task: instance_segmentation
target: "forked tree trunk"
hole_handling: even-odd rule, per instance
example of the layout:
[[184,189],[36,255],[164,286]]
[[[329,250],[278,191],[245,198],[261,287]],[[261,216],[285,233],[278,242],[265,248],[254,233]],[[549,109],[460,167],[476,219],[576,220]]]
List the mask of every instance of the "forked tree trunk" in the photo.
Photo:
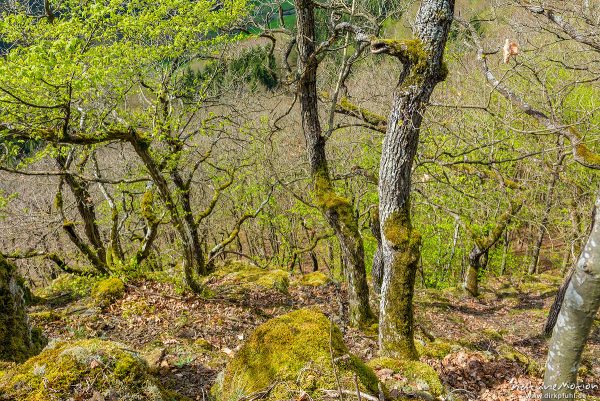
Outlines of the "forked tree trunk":
[[184,264],[183,268],[185,281],[192,291],[198,293],[202,291],[202,287],[198,282],[195,277],[197,273],[205,271],[204,258],[198,257],[198,253],[202,253],[202,247],[194,245],[194,232],[190,230],[175,202],[175,199],[166,179],[149,152],[149,145],[144,139],[139,137],[136,133],[131,131],[129,141],[140,158],[148,171],[157,188],[158,192],[163,203],[169,212],[180,239],[184,258]]
[[479,281],[479,277],[481,270],[487,267],[489,251],[499,240],[514,216],[519,211],[522,206],[522,202],[512,202],[509,209],[500,215],[497,220],[494,228],[484,236],[473,236],[474,244],[472,249],[468,256],[469,264],[465,277],[463,287],[470,295],[475,297],[479,295],[478,287]]
[[390,40],[374,40],[371,44],[372,53],[382,53],[397,57],[403,66],[395,92],[382,149],[378,189],[379,193],[379,213],[382,237],[382,252],[384,267],[380,307],[379,340],[380,354],[384,356],[414,359],[418,357],[413,338],[413,301],[414,285],[420,250],[420,235],[411,225],[410,204],[411,178],[413,162],[419,141],[419,134],[424,111],[435,86],[446,78],[447,70],[443,62],[443,53],[453,16],[454,0],[423,0],[420,6],[415,23],[415,39],[402,41]]
[[541,223],[538,229],[538,233],[532,254],[532,258],[528,270],[529,275],[538,273],[538,266],[540,253],[547,228],[548,223],[551,210],[552,210],[552,203],[554,195],[554,190],[559,177],[558,176],[558,171],[566,154],[562,153],[560,154],[558,162],[553,167],[552,174],[552,178],[548,187],[545,200],[545,205]]
[[303,132],[305,137],[315,199],[330,226],[334,229],[340,245],[342,261],[348,286],[350,313],[350,323],[361,326],[371,323],[374,317],[370,308],[364,256],[363,240],[359,231],[358,220],[351,202],[337,194],[330,177],[325,150],[326,141],[322,133],[318,112],[317,80],[318,57],[315,53],[315,3],[311,0],[298,0],[296,4],[297,24],[298,29],[297,42],[299,56],[298,69],[300,76],[298,83],[298,91]]
[[545,372],[543,396],[543,400],[564,399],[574,399],[576,381],[581,355],[590,332],[595,317],[600,305],[600,223],[596,212],[600,206],[600,192],[597,197],[592,220],[592,228],[585,246],[577,262],[574,273],[569,282],[551,338]]

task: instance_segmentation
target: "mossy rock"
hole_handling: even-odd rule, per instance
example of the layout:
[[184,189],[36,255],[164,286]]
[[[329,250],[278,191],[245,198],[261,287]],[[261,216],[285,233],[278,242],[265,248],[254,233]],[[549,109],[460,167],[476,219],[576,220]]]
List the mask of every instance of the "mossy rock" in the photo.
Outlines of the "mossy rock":
[[101,395],[107,399],[130,400],[173,401],[184,401],[186,398],[161,387],[155,379],[149,375],[147,366],[144,360],[121,344],[113,342],[93,339],[70,342],[57,343],[46,348],[42,353],[7,371],[0,379],[0,392],[5,398],[26,401],[85,399]]
[[101,280],[96,277],[75,275],[71,274],[61,274],[46,287],[39,289],[35,291],[35,296],[39,297],[51,303],[61,303],[57,301],[63,301],[67,302],[86,297],[90,295],[94,286]]
[[317,287],[322,286],[327,284],[331,281],[329,277],[324,273],[320,271],[316,271],[309,273],[305,274],[298,278],[295,282],[296,285],[303,286]]
[[445,340],[437,337],[434,341],[422,343],[416,341],[416,347],[419,355],[440,360],[449,354],[458,351],[463,347],[459,344],[449,340]]
[[[401,392],[412,393],[416,391],[424,391],[436,397],[443,395],[445,391],[439,376],[435,370],[430,366],[420,361],[408,360],[401,360],[383,357],[373,359],[368,362],[368,366],[379,372],[385,368],[390,374],[389,379],[383,382],[393,395],[395,389]],[[407,380],[405,382],[396,379],[398,374]]]
[[8,261],[0,254],[0,360],[9,361],[21,362],[33,355],[39,353],[46,344],[46,340],[39,329],[32,328],[29,323],[25,308],[25,293],[16,273],[16,267]]
[[278,269],[269,270],[258,267],[242,261],[230,260],[219,267],[207,277],[204,284],[215,284],[218,286],[232,286],[244,290],[260,290],[262,289],[275,290],[282,293],[287,293],[289,285],[289,272]]
[[496,350],[501,358],[509,360],[517,363],[521,366],[526,369],[529,374],[535,375],[540,373],[542,369],[538,363],[533,359],[521,352],[515,348],[507,344],[501,344]]
[[528,282],[520,284],[520,288],[521,292],[527,293],[542,297],[548,297],[554,295],[558,292],[559,285],[553,284],[549,284],[545,282]]
[[52,310],[42,310],[44,311],[33,312],[29,314],[29,317],[33,320],[37,322],[51,323],[62,319],[62,316],[58,313]]
[[112,277],[98,282],[93,288],[91,296],[94,304],[102,308],[106,308],[116,301],[124,296],[125,290],[125,284],[120,278]]
[[355,390],[355,374],[361,391],[375,395],[378,393],[378,381],[373,371],[356,357],[350,354],[339,330],[327,317],[317,310],[311,309],[301,309],[270,320],[258,327],[248,339],[230,362],[223,373],[220,380],[213,388],[213,393],[220,401],[231,400],[270,389],[263,399],[272,400],[292,399],[300,391],[304,391],[314,399],[323,397],[321,390],[330,390],[338,388],[332,360],[335,361],[335,369],[343,389]]
[[497,330],[492,328],[485,328],[482,330],[482,334],[484,334],[488,339],[496,341],[501,341],[506,333],[507,333],[507,331],[502,329],[501,330]]

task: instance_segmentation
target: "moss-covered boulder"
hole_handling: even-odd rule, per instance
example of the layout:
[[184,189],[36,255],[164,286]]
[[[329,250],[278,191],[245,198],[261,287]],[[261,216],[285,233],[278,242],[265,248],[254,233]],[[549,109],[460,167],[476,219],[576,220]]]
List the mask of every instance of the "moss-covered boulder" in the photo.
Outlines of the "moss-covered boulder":
[[274,290],[283,293],[287,293],[289,285],[289,274],[287,271],[276,269],[267,270],[243,261],[233,260],[228,260],[209,275],[205,281],[205,285],[212,287],[230,287],[236,290]]
[[427,342],[416,342],[416,347],[419,354],[420,355],[427,358],[431,358],[440,360],[452,352],[456,352],[463,348],[460,344],[447,339],[437,338],[433,341]]
[[430,366],[420,361],[406,360],[400,360],[381,357],[383,358],[376,358],[368,362],[368,365],[373,368],[392,396],[396,397],[408,394],[419,395],[421,392],[421,397],[428,398],[428,394],[437,397],[443,395],[445,391],[439,376],[435,370]]
[[263,397],[268,400],[278,400],[293,399],[300,391],[304,391],[314,399],[321,399],[325,395],[324,390],[337,390],[336,371],[342,388],[355,392],[355,375],[361,391],[375,396],[378,392],[378,381],[373,371],[356,357],[350,354],[337,327],[333,325],[327,317],[317,310],[309,309],[302,309],[271,319],[257,328],[229,363],[213,390],[214,395],[221,401],[237,400],[246,395],[268,391]]
[[94,339],[60,343],[48,347],[40,354],[15,367],[4,372],[0,377],[0,397],[24,401],[104,399],[127,401],[132,400],[167,401],[184,401],[186,398],[162,388],[154,378],[149,375],[146,363],[138,355],[119,343]]
[[95,304],[102,308],[106,308],[119,299],[122,298],[125,292],[125,286],[122,280],[115,277],[111,277],[96,283],[92,290],[92,297]]
[[21,362],[34,355],[40,352],[45,345],[46,341],[43,337],[40,330],[30,326],[25,309],[25,291],[17,274],[15,266],[8,262],[0,253],[0,360]]
[[317,271],[305,274],[298,278],[294,283],[297,285],[304,286],[317,287],[322,286],[330,282],[330,278],[324,273],[320,271]]

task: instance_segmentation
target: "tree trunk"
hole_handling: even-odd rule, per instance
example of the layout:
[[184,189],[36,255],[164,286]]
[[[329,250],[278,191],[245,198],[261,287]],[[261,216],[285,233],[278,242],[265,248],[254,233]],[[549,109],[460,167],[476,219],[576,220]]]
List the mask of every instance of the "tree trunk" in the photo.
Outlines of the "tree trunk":
[[66,183],[74,197],[78,213],[83,222],[84,232],[89,244],[85,243],[83,239],[77,234],[73,222],[66,220],[63,221],[63,228],[69,238],[75,245],[87,258],[94,267],[103,274],[109,274],[109,266],[107,266],[106,251],[100,232],[97,221],[93,199],[89,191],[89,183],[86,182],[69,173],[69,168],[72,161],[73,152],[67,157],[62,155],[55,158],[60,169],[65,173],[62,178],[56,200],[57,206],[62,214],[63,201],[61,188],[64,181]]
[[487,259],[487,250],[482,250],[475,244],[468,257],[469,261],[469,265],[466,272],[464,284],[464,288],[471,296],[476,297],[479,295],[478,289],[479,277],[480,270],[485,267]]
[[559,399],[574,399],[577,374],[582,352],[590,332],[595,317],[600,305],[600,222],[596,212],[600,204],[600,192],[597,197],[592,220],[592,228],[583,251],[580,256],[571,279],[570,279],[551,339],[545,371],[543,400]]
[[379,212],[376,208],[371,213],[370,229],[377,242],[377,247],[373,257],[371,275],[373,288],[376,294],[381,294],[381,289],[383,278],[383,274],[384,268],[382,250],[382,239],[380,227]]
[[475,297],[479,295],[478,289],[479,277],[481,270],[487,267],[488,261],[489,251],[498,241],[510,223],[514,215],[519,211],[522,206],[522,202],[511,202],[510,208],[500,215],[497,220],[494,228],[484,236],[476,236],[472,233],[474,244],[472,249],[468,256],[469,266],[465,276],[463,287],[471,296]]
[[200,237],[198,233],[198,225],[195,220],[192,210],[190,195],[190,190],[189,183],[185,183],[178,171],[176,170],[171,173],[173,181],[177,188],[179,203],[182,209],[184,229],[187,233],[187,237],[191,240],[191,248],[194,270],[195,268],[197,274],[204,276],[208,273],[203,254],[201,244]]
[[175,202],[167,181],[162,172],[150,155],[147,142],[132,132],[129,141],[144,164],[156,186],[162,201],[169,212],[180,238],[184,259],[183,269],[186,283],[192,291],[197,293],[201,292],[202,288],[195,278],[195,272],[203,271],[205,267],[197,264],[204,259],[199,260],[196,256],[197,252],[201,252],[201,247],[194,245],[194,238],[193,233],[187,227]]
[[382,252],[384,268],[380,307],[379,341],[380,353],[384,356],[414,359],[418,357],[413,338],[413,304],[414,283],[420,250],[420,234],[412,227],[410,213],[410,199],[412,166],[419,141],[420,128],[424,111],[435,86],[445,78],[447,71],[442,61],[444,49],[453,15],[454,0],[423,0],[420,6],[415,25],[415,32],[417,39],[401,41],[387,40],[374,40],[371,44],[372,52],[389,54],[398,58],[403,67],[395,93],[382,150],[378,188],[380,204],[379,209],[382,237]]
[[539,257],[549,219],[549,216],[552,209],[552,203],[554,191],[558,177],[558,170],[564,158],[564,154],[560,154],[558,162],[554,165],[552,173],[552,178],[547,190],[542,220],[538,229],[538,233],[535,245],[533,250],[532,257],[528,271],[529,274],[534,274],[538,273],[538,267]]
[[315,28],[314,3],[310,0],[297,0],[296,6],[298,34],[297,43],[299,56],[298,69],[300,76],[298,83],[298,89],[301,116],[316,201],[327,221],[334,231],[339,241],[346,280],[348,285],[350,316],[351,325],[362,326],[370,324],[374,318],[369,306],[369,297],[365,266],[363,241],[359,231],[357,217],[350,201],[337,194],[330,177],[325,150],[326,141],[322,133],[318,112],[318,100],[316,83],[318,59],[315,53]]

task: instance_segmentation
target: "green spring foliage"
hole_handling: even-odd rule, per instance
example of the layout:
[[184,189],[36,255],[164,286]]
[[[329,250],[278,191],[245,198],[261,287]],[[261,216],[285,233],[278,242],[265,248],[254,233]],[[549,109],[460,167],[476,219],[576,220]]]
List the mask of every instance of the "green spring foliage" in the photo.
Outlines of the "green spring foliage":
[[163,401],[186,401],[186,398],[165,389],[153,378],[149,375],[146,362],[123,345],[113,342],[93,339],[71,342],[57,343],[47,348],[39,355],[28,360],[24,363],[6,371],[0,378],[0,393],[11,399],[26,401],[44,401],[54,399],[90,399],[95,392],[107,398],[127,401],[140,400]]
[[244,50],[227,62],[223,63],[222,61],[209,63],[195,71],[191,66],[185,71],[183,78],[183,87],[193,91],[204,85],[207,81],[211,82],[211,86],[215,89],[232,85],[235,83],[240,82],[247,84],[250,90],[255,90],[261,87],[268,90],[273,90],[279,85],[279,79],[276,72],[277,68],[276,61],[274,55],[270,50],[270,46],[255,46]]
[[378,393],[378,381],[373,371],[355,356],[351,355],[343,341],[341,332],[321,312],[311,309],[302,309],[271,319],[256,329],[225,369],[221,382],[216,384],[213,391],[219,401],[236,400],[243,396],[267,389],[270,385],[277,384],[265,398],[269,400],[291,399],[297,390],[302,390],[314,397],[320,394],[319,389],[337,389],[331,352],[335,361],[337,373],[343,388],[355,389],[354,377],[356,373],[361,391],[373,394]]

